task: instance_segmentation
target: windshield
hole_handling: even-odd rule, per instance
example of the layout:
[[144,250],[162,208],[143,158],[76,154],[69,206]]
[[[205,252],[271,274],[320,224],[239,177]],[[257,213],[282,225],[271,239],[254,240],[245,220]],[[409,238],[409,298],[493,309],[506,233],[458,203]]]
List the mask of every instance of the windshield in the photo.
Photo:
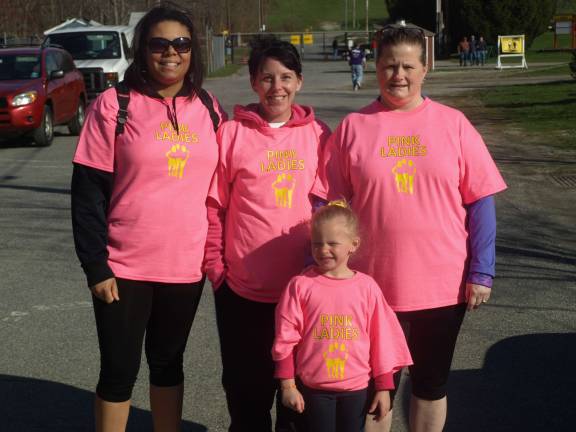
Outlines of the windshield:
[[70,53],[75,60],[104,59],[115,59],[121,57],[120,41],[117,32],[91,32],[89,33],[65,33],[49,35],[46,40],[49,44],[61,46]]
[[41,64],[39,55],[30,55],[0,54],[0,80],[26,80],[39,78],[41,74]]

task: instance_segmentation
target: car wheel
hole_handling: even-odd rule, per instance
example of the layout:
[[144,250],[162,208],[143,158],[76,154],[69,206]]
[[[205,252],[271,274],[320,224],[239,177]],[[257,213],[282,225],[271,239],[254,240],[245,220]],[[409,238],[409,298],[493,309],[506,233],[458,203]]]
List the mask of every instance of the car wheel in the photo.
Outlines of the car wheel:
[[72,135],[79,135],[85,120],[85,106],[84,101],[80,98],[76,112],[73,119],[68,123],[68,129]]
[[51,145],[54,137],[54,132],[53,117],[51,108],[48,104],[44,108],[43,117],[42,121],[40,125],[33,133],[33,139],[36,145],[45,147]]

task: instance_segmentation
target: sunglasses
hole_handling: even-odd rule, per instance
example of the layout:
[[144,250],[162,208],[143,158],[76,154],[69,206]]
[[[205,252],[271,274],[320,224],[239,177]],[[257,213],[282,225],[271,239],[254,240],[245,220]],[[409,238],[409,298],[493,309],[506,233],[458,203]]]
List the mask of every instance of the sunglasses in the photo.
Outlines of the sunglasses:
[[153,53],[164,53],[171,45],[177,53],[181,54],[190,52],[192,47],[192,42],[190,38],[186,37],[180,37],[176,38],[171,41],[167,39],[158,37],[154,37],[147,41],[148,49]]
[[390,24],[385,26],[381,29],[377,31],[377,34],[380,38],[384,36],[393,37],[400,35],[406,35],[420,37],[425,38],[425,34],[423,30],[417,27],[407,26],[399,24]]

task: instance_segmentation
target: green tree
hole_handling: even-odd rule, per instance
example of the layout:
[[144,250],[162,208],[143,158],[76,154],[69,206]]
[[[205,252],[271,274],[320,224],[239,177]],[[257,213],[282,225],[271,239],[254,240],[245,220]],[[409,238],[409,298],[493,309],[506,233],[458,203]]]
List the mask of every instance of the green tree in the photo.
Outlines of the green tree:
[[421,27],[434,32],[436,27],[436,2],[433,0],[386,0],[386,3],[391,21],[405,20]]
[[556,10],[557,0],[445,0],[444,7],[449,21],[446,25],[446,30],[451,41],[454,45],[462,36],[477,35],[483,35],[489,42],[494,43],[499,35],[507,35],[524,34],[526,38],[526,43],[529,47],[534,39],[546,30]]

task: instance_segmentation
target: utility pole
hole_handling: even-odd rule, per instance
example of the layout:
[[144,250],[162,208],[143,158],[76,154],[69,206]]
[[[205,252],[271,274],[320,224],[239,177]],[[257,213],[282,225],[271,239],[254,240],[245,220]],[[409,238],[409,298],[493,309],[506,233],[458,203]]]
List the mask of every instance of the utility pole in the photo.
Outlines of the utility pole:
[[225,7],[226,5],[226,23],[228,32],[232,33],[231,26],[230,5],[229,2],[231,0],[226,0]]
[[366,27],[365,29],[368,35],[369,32],[369,0],[366,0],[365,3],[365,17]]
[[442,54],[444,41],[443,40],[443,30],[444,28],[443,23],[442,4],[442,0],[436,0],[436,40],[437,41],[436,46],[437,52],[440,56]]
[[262,27],[262,23],[261,6],[261,0],[258,0],[258,32],[260,32]]
[[345,4],[344,13],[344,28],[346,32],[348,29],[348,0],[344,0]]

